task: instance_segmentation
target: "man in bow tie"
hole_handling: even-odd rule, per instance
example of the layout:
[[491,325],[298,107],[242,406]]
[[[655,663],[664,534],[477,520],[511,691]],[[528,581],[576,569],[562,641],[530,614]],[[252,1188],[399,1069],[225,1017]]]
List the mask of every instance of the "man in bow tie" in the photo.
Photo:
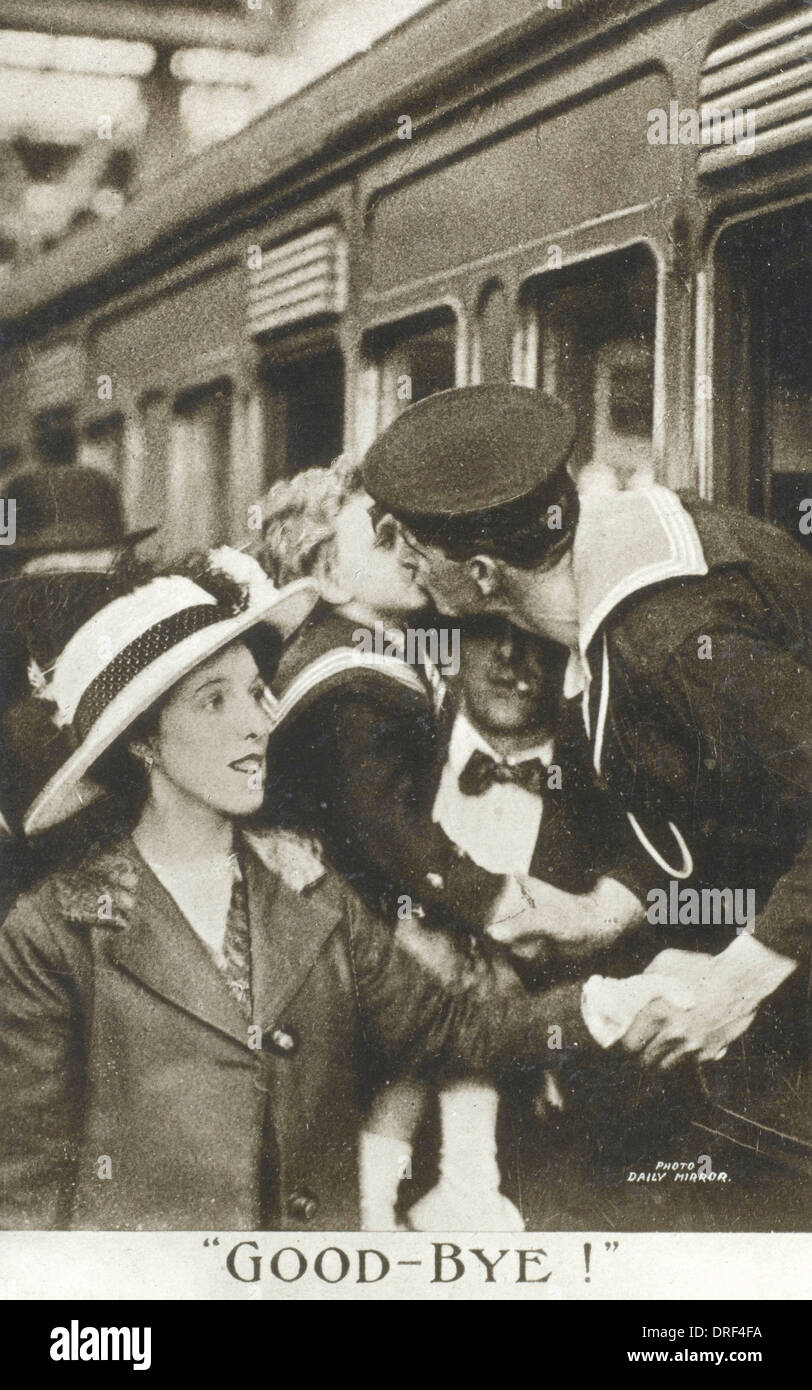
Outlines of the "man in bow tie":
[[[494,873],[536,876],[569,893],[589,894],[599,880],[603,864],[611,863],[613,841],[622,830],[610,802],[597,784],[563,696],[567,648],[517,627],[501,616],[488,615],[461,620],[460,669],[449,683],[455,714],[446,724],[447,747],[433,808],[434,820],[476,863]],[[550,1066],[516,1086],[502,1088],[498,1129],[500,1162],[511,1191],[521,1198],[522,1215],[532,1230],[555,1220],[569,1198],[568,1178],[574,1164],[583,1165],[585,1158],[576,1151],[580,1136],[573,1130],[573,1089],[556,1067],[554,1050],[547,1056]],[[485,1109],[481,1093],[470,1101],[471,1086],[440,1096],[443,1115],[452,1108],[472,1128],[468,1112]],[[425,1200],[426,1216],[441,1208],[442,1195],[457,1182],[453,1154],[444,1163],[439,1187]],[[522,967],[528,983],[542,986],[551,969]],[[492,1093],[492,1125],[496,1124],[496,1094]]]
[[434,819],[478,864],[494,873],[533,874],[571,892],[587,892],[594,883],[599,852],[607,844],[609,808],[584,763],[581,740],[569,738],[561,698],[568,651],[558,644],[518,628],[500,616],[470,618],[462,627],[459,671],[451,686],[457,705],[433,810]]

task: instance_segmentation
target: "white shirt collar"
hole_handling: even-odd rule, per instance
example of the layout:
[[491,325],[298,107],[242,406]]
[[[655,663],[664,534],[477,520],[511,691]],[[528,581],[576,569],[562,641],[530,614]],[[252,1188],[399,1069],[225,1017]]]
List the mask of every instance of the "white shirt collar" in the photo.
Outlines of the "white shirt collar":
[[588,690],[591,679],[591,674],[586,657],[578,651],[571,650],[564,675],[563,694],[565,700],[570,700]]
[[498,763],[504,762],[513,765],[538,758],[546,767],[552,762],[554,754],[554,742],[552,738],[535,746],[523,749],[512,755],[505,757],[495,751],[484,737],[471,723],[464,711],[459,711],[455,718],[449,743],[448,764],[455,775],[459,776],[474,751],[480,751],[486,753]]

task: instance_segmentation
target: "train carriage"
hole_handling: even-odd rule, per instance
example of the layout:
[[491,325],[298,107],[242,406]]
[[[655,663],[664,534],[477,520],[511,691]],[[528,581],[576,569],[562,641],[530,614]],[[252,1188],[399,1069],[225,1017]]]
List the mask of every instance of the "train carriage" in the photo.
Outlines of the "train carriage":
[[577,401],[581,423],[575,459],[586,485],[604,486],[648,475],[750,507],[804,536],[802,502],[812,490],[808,449],[810,394],[808,234],[812,121],[812,15],[807,4],[778,7],[723,0],[693,4],[445,0],[268,114],[225,144],[186,163],[112,222],[89,229],[14,274],[0,303],[4,349],[0,439],[4,483],[20,465],[51,467],[79,458],[102,464],[120,477],[130,521],[160,520],[166,552],[191,543],[244,539],[251,501],[276,477],[365,444],[408,401],[449,385],[503,377],[548,387]]
[[[158,543],[167,558],[191,546],[250,541],[253,503],[275,478],[366,445],[397,412],[433,390],[499,378],[552,389],[576,403],[580,423],[574,461],[584,487],[611,488],[649,477],[745,507],[786,527],[808,547],[812,508],[809,230],[812,211],[812,6],[751,0],[440,0],[380,42],[260,118],[237,136],[171,172],[111,222],[84,230],[13,276],[0,298],[3,388],[0,409],[0,486],[10,489],[17,468],[96,462],[119,478],[130,526],[161,525]],[[730,1123],[731,1143],[753,1142]]]

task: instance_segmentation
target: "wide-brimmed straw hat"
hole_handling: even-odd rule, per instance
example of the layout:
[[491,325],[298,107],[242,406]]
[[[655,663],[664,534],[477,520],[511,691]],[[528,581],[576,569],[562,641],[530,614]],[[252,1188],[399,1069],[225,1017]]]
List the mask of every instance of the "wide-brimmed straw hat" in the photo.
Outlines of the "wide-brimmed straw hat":
[[[156,578],[106,605],[70,639],[54,666],[50,679],[40,683],[38,695],[55,703],[54,722],[60,727],[71,727],[79,742],[76,750],[46,784],[25,815],[23,827],[27,834],[37,834],[63,821],[99,796],[101,789],[88,774],[94,763],[138,718],[183,677],[261,622],[270,623],[285,640],[299,627],[317,602],[317,592],[308,580],[299,580],[279,590],[266,578],[246,586],[247,604],[240,612],[229,611],[192,579],[177,575]],[[243,566],[256,563],[240,555]],[[229,572],[223,558],[217,567]]]

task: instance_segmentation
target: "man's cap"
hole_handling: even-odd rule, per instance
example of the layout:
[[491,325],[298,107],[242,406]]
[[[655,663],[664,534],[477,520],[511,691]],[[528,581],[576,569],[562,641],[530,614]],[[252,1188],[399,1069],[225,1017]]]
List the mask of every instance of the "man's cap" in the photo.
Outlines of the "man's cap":
[[548,482],[555,487],[572,449],[576,427],[573,412],[557,398],[533,389],[502,382],[457,388],[429,396],[406,410],[375,440],[365,456],[363,467],[365,487],[382,507],[401,517],[432,519],[463,519],[502,509],[543,492]]
[[16,538],[10,549],[12,555],[24,559],[43,554],[118,548],[134,545],[155,532],[155,527],[128,532],[124,524],[118,488],[114,480],[96,468],[65,465],[20,473],[6,485],[7,500],[14,499],[16,506]]

